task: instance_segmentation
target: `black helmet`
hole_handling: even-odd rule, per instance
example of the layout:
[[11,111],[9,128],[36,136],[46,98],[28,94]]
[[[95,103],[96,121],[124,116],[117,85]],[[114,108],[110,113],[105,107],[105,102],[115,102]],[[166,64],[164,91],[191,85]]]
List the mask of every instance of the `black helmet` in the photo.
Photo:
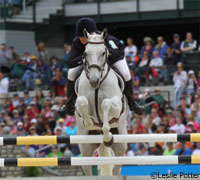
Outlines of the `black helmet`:
[[86,27],[86,29],[89,33],[94,32],[97,30],[96,24],[94,20],[90,18],[83,18],[79,19],[76,25],[76,31],[75,36],[79,36],[80,37],[84,36],[83,31],[85,29]]

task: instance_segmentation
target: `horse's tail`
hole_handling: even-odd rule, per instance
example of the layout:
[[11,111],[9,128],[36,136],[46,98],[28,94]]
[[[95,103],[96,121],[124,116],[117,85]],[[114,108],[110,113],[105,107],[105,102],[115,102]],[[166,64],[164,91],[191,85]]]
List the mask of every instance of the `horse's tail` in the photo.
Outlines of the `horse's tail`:
[[[114,166],[112,165],[100,165],[99,167],[100,171],[100,175],[103,176],[111,176],[114,174],[112,173]],[[99,156],[102,157],[108,156],[112,156],[112,149],[108,147],[103,144],[100,144],[99,149],[98,147]]]

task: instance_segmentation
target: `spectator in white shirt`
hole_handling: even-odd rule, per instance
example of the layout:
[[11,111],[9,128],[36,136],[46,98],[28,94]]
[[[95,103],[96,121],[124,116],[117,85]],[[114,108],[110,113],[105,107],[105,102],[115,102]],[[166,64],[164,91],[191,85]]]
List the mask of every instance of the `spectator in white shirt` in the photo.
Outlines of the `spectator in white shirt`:
[[188,78],[187,75],[186,71],[183,70],[182,63],[178,63],[177,65],[177,69],[176,73],[175,73],[173,78],[174,86],[174,102],[173,104],[174,108],[178,105],[179,105],[180,102],[180,98],[182,94],[186,84]]
[[134,63],[135,60],[135,56],[137,55],[137,50],[138,52],[137,48],[133,43],[133,39],[129,37],[128,39],[127,37],[127,47],[124,49],[125,55],[126,56],[130,54],[131,55],[131,59]]
[[175,133],[182,134],[185,132],[185,125],[182,124],[182,122],[181,118],[177,117],[176,122],[176,123],[173,127],[173,129],[177,132]]
[[167,83],[168,81],[167,71],[164,67],[163,65],[164,65],[162,58],[159,57],[159,51],[157,50],[156,49],[153,53],[153,59],[151,61],[149,66],[153,68],[159,73],[160,73],[161,77],[164,79],[164,83]]
[[15,108],[19,105],[20,101],[19,102],[19,97],[18,93],[14,93],[13,96],[13,98],[12,103]]
[[162,65],[163,67],[163,60],[159,57],[159,53],[158,50],[155,50],[153,53],[153,58],[150,62],[150,65],[149,66],[154,68],[157,72],[160,72],[161,70]]
[[192,155],[200,155],[200,142],[196,142],[196,147],[193,151]]
[[0,105],[3,105],[5,102],[5,100],[8,94],[9,82],[9,81],[8,77],[5,77],[5,72],[3,67],[1,67],[0,76]]
[[0,51],[0,65],[3,66],[9,67],[10,62],[12,58],[11,54],[10,53],[6,48],[6,44],[1,44]]
[[196,49],[197,47],[197,41],[193,39],[191,31],[190,33],[189,31],[186,35],[186,40],[181,43],[181,51],[184,52],[190,52]]

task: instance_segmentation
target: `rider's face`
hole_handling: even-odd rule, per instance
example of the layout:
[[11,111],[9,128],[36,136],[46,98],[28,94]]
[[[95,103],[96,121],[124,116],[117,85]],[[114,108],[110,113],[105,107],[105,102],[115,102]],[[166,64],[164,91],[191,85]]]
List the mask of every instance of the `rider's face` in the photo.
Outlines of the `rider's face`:
[[83,36],[78,38],[80,39],[80,40],[82,44],[87,44],[87,39],[88,41],[87,37]]

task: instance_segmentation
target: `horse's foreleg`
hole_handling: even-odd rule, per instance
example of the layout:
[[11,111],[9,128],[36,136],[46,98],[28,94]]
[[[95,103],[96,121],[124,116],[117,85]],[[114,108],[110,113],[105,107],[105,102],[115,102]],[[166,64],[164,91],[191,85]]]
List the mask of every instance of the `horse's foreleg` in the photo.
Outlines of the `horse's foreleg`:
[[[122,105],[121,100],[119,97],[115,96],[112,98],[108,99],[108,98],[103,100],[102,104],[103,116],[103,125],[102,129],[104,136],[104,143],[106,146],[107,142],[111,142],[113,137],[112,136],[111,132],[110,134],[110,129],[109,120],[113,118],[118,118],[120,115]],[[112,145],[111,143],[108,145]]]
[[77,111],[80,115],[82,117],[84,126],[87,128],[93,127],[93,121],[90,119],[88,109],[88,101],[86,97],[84,96],[79,96],[76,101],[76,107]]
[[110,132],[109,117],[109,113],[111,106],[111,104],[110,99],[104,99],[102,103],[103,117],[103,128],[102,126],[103,136],[104,144],[107,146],[111,146],[112,144],[112,133]]

